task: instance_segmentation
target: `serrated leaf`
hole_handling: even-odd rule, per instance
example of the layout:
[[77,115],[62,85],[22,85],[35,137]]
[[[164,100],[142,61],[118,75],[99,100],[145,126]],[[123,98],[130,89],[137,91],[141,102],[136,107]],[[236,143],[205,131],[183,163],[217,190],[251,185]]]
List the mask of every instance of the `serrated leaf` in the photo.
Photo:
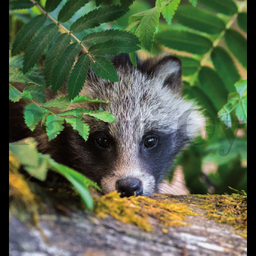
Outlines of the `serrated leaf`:
[[228,95],[228,91],[226,90],[224,85],[222,81],[216,72],[212,69],[208,67],[202,67],[200,71],[198,76],[200,84],[200,87],[208,97],[212,100],[214,105],[216,109],[221,109],[221,108],[226,102],[227,97]]
[[83,87],[85,82],[89,66],[89,59],[86,53],[85,53],[81,55],[73,68],[69,78],[67,88],[68,94],[68,98],[71,100],[75,98],[79,93]]
[[34,138],[27,138],[16,142],[10,143],[9,144],[9,148],[14,155],[18,158],[18,160],[21,164],[33,166],[38,166],[38,155],[36,147],[36,143],[37,144]]
[[120,2],[123,8],[125,9],[129,7],[131,4],[132,6],[132,3],[136,0],[120,0]]
[[67,78],[77,55],[78,55],[80,51],[82,46],[79,43],[75,42],[67,47],[66,49],[57,61],[54,67],[53,67],[51,79],[52,88],[53,92],[56,92],[63,84]]
[[65,111],[62,112],[57,114],[57,116],[63,116],[61,117],[68,116],[73,116],[77,118],[82,118],[83,112],[83,108],[76,108],[72,109]]
[[46,120],[45,125],[46,123],[46,130],[49,140],[49,141],[55,138],[64,128],[63,124],[64,122],[64,118],[54,115],[49,115]]
[[190,32],[174,30],[172,29],[173,30],[164,31],[157,33],[156,38],[157,41],[167,47],[181,51],[184,51],[196,54],[200,54],[200,55],[204,54],[209,51],[212,45],[212,41],[207,38]]
[[230,51],[232,52],[237,59],[242,65],[244,67],[247,69],[247,41],[240,33],[235,30],[231,29],[228,29],[225,34],[224,36],[225,42]]
[[88,97],[85,95],[80,95],[76,97],[72,100],[71,99],[71,103],[79,103],[90,102],[88,103],[94,102],[103,103],[107,103],[106,101],[98,99],[97,97],[97,99],[93,99]]
[[226,1],[220,0],[210,0],[212,1],[206,0],[199,0],[200,3],[212,9],[218,13],[222,13],[228,15],[232,15],[236,13],[237,11],[237,7],[234,1],[232,0],[224,0]]
[[140,43],[138,37],[133,34],[126,31],[122,31],[114,29],[109,29],[111,30],[100,31],[102,32],[91,33],[85,36],[82,40],[82,42],[86,45],[92,45],[92,44],[104,42],[109,40],[126,41],[133,42],[135,46],[136,45]]
[[33,7],[34,5],[33,3],[28,0],[20,0],[18,1],[9,1],[9,10],[25,9],[28,9]]
[[247,14],[246,12],[242,12],[238,14],[237,21],[238,25],[243,31],[247,33]]
[[88,138],[90,129],[88,124],[84,123],[84,121],[77,118],[65,118],[65,121],[70,124],[73,128],[73,129],[77,130],[80,136],[86,141]]
[[90,12],[77,20],[71,25],[70,30],[75,33],[80,32],[87,29],[96,27],[100,25],[102,23],[109,22],[117,19],[123,15],[128,11],[128,9],[124,10],[121,6],[117,5],[113,5],[111,6],[107,6],[101,7]]
[[10,84],[9,85],[9,100],[13,101],[14,102],[18,102],[22,97],[22,93],[13,86]]
[[95,62],[91,62],[91,67],[96,76],[98,76],[104,79],[106,79],[110,81],[116,82],[119,80],[114,66],[111,61],[101,56],[95,56]]
[[104,111],[101,109],[100,109],[97,111],[93,111],[89,109],[85,109],[83,112],[84,114],[95,117],[96,118],[105,122],[109,122],[110,123],[115,121],[115,119],[108,111]]
[[130,41],[121,41],[109,40],[109,41],[101,43],[96,44],[92,46],[89,48],[89,52],[95,56],[115,55],[119,54],[120,53],[127,53],[134,52],[140,49],[137,45]]
[[149,51],[151,51],[153,41],[155,36],[156,30],[158,26],[161,9],[162,8],[156,7],[154,7],[146,12],[142,19],[138,28],[138,31],[136,31],[136,35],[138,35],[140,39],[142,47]]
[[190,28],[211,34],[219,34],[225,27],[225,23],[219,18],[215,15],[211,14],[211,13],[198,8],[196,8],[190,5],[180,5],[177,10],[173,18],[181,24]]
[[41,107],[47,108],[58,107],[56,108],[66,109],[71,103],[68,98],[68,96],[62,96],[64,97],[55,98],[46,102],[41,105]]
[[239,93],[241,99],[247,90],[247,79],[243,80],[245,79],[242,79],[237,82],[235,84],[236,91]]
[[17,34],[12,47],[12,56],[19,54],[21,51],[25,50],[28,44],[39,29],[45,22],[47,18],[45,15],[42,14],[37,16],[32,19],[22,27],[22,28]]
[[31,165],[24,166],[24,169],[31,174],[31,175],[40,180],[43,181],[46,179],[48,168],[47,168],[50,157],[51,156],[47,155],[38,154],[38,166],[29,166]]
[[52,70],[58,59],[64,51],[69,45],[71,41],[71,36],[66,33],[63,33],[58,37],[50,49],[46,57],[45,62],[44,68],[43,72],[47,86],[50,86],[50,82],[51,78]]
[[32,94],[31,96],[30,92],[23,91],[22,93],[13,86],[10,83],[9,85],[9,100],[14,101],[12,102],[17,102],[21,99],[24,99],[30,101],[32,100]]
[[77,11],[87,3],[91,0],[68,0],[64,6],[63,6],[58,15],[57,21],[58,20],[60,22],[65,22],[69,20],[75,13]]
[[56,9],[59,4],[60,4],[62,0],[47,0],[45,5],[45,9],[47,12],[51,12]]
[[33,131],[37,125],[49,112],[49,111],[45,109],[40,107],[37,105],[32,103],[32,104],[27,105],[24,110],[24,119],[26,124],[31,131]]
[[46,101],[45,91],[44,87],[37,85],[33,85],[35,86],[27,86],[24,90],[23,92],[29,92],[32,96],[32,98],[40,103],[45,103]]
[[225,86],[229,92],[235,92],[235,90],[234,83],[240,79],[240,76],[236,67],[232,59],[224,48],[218,46],[214,48],[211,54],[211,58],[215,68],[218,74],[222,80],[224,82]]
[[27,72],[37,63],[44,52],[44,51],[47,46],[51,41],[56,34],[58,30],[58,26],[55,24],[50,24],[42,30],[39,34],[34,37],[30,43],[25,51],[24,61],[23,72],[25,73]]
[[177,9],[180,2],[180,0],[174,0],[167,5],[162,8],[162,14],[166,21],[168,25],[171,25],[171,21],[174,14]]

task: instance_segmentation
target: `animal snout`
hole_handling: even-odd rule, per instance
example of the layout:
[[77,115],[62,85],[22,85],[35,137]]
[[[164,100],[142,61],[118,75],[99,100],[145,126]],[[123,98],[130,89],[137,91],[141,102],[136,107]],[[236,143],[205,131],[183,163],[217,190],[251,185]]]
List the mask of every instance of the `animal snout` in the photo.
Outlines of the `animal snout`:
[[137,178],[127,178],[119,180],[116,183],[116,190],[121,193],[120,197],[129,197],[134,195],[139,196],[137,195],[142,195],[143,191],[142,182]]

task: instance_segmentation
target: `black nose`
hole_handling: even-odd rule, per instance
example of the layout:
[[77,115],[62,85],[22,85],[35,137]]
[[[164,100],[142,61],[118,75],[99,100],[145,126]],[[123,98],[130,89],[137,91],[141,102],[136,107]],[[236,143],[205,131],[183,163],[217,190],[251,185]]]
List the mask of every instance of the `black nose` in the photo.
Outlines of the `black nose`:
[[142,195],[143,191],[143,189],[142,184],[140,180],[136,178],[127,178],[119,180],[116,183],[116,187],[117,191],[121,193],[120,197],[127,197],[132,196],[136,194],[136,196],[141,195]]

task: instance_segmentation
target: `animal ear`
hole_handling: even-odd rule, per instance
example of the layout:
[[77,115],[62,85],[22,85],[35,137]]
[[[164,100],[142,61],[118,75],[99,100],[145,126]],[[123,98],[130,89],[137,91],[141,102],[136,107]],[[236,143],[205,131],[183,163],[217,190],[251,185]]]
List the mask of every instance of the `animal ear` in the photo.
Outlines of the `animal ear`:
[[171,88],[174,92],[181,93],[182,87],[182,71],[181,62],[179,58],[175,56],[169,55],[157,60],[150,68],[148,71],[149,76],[157,77],[162,83],[164,87],[167,86]]

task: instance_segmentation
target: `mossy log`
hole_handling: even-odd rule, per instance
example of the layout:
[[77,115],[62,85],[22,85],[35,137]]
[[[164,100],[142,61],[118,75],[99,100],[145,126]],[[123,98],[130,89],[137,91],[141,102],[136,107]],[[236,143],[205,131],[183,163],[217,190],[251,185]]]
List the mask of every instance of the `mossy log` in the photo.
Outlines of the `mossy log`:
[[[54,196],[48,195],[47,198],[51,198],[51,204],[44,200],[43,204],[48,210],[44,213],[40,213],[37,227],[29,225],[18,218],[16,214],[10,214],[9,249],[11,256],[27,255],[40,256],[52,255],[57,256],[123,256],[134,255],[132,256],[181,255],[185,256],[192,255],[247,255],[247,241],[245,235],[245,227],[240,226],[245,223],[245,215],[239,217],[240,211],[235,215],[231,212],[228,216],[236,216],[235,222],[238,226],[223,224],[223,218],[218,218],[226,215],[222,207],[227,195],[217,197],[217,209],[216,220],[209,218],[209,208],[214,208],[205,195],[183,195],[178,196],[156,195],[149,199],[140,199],[138,204],[134,200],[132,204],[132,208],[147,210],[145,202],[149,202],[147,206],[157,204],[158,208],[164,207],[170,212],[170,205],[175,208],[175,204],[180,207],[173,211],[182,212],[186,218],[172,220],[170,216],[167,222],[164,218],[167,218],[164,213],[159,212],[157,219],[152,212],[145,216],[145,211],[133,213],[144,217],[153,228],[149,232],[142,228],[140,228],[134,224],[120,220],[107,214],[101,216],[98,211],[90,212],[86,212],[80,208],[75,207],[66,201],[53,201]],[[243,209],[244,205],[237,206],[236,204],[235,208]],[[236,229],[242,227],[243,232]],[[212,201],[213,196],[209,196]],[[185,207],[183,212],[182,205]]]

